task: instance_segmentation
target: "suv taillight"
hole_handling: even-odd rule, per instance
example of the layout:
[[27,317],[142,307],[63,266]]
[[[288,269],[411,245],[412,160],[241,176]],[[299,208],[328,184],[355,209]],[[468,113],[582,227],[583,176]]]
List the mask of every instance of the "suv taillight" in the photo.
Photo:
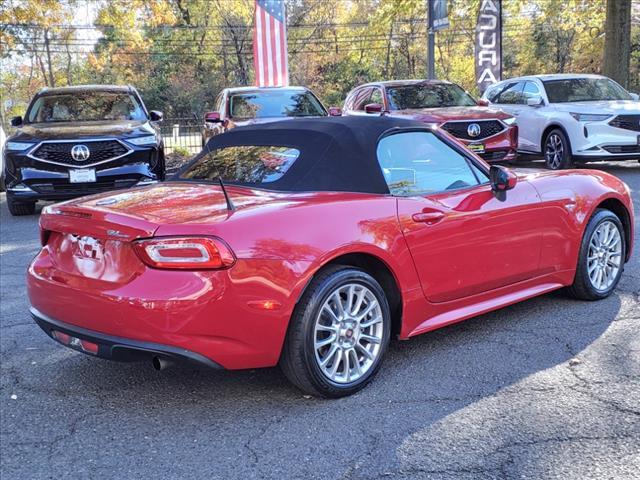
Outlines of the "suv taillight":
[[153,268],[168,269],[189,269],[193,270],[208,269],[220,269],[232,266],[236,262],[233,252],[222,240],[212,237],[160,237],[158,238],[141,240],[134,242],[134,249],[143,262]]

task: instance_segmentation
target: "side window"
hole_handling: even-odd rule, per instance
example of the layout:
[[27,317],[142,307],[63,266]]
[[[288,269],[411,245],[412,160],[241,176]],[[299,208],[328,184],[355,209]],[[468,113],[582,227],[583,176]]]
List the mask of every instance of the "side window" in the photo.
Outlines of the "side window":
[[494,103],[503,104],[522,104],[526,103],[524,99],[523,92],[524,82],[509,83],[499,94],[497,98]]
[[370,100],[372,88],[364,88],[356,93],[354,101],[353,110],[360,111],[364,111],[365,104],[371,103]]
[[539,88],[538,87],[535,83],[531,81],[527,81],[525,84],[523,91],[524,99],[525,104],[527,100],[527,99],[535,97],[541,97],[542,95]]
[[383,137],[378,144],[377,151],[377,158],[390,191],[393,195],[402,196],[424,195],[478,185],[488,181],[487,176],[478,168],[472,165],[468,159],[441,140],[433,132],[419,131],[412,131],[393,134]]
[[368,103],[376,103],[382,105],[384,105],[383,96],[381,90],[378,88],[374,88],[371,95],[370,99]]

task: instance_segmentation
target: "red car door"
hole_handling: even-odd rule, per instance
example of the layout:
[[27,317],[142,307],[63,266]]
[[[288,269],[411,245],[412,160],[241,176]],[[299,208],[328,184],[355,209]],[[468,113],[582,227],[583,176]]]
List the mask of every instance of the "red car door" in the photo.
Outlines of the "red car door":
[[540,228],[542,224],[536,191],[527,182],[520,182],[514,189],[509,191],[503,201],[498,200],[488,184],[453,192],[435,194],[417,198],[398,198],[399,220],[418,272],[425,295],[431,302],[443,302],[458,299],[518,282],[536,276],[539,271],[542,233]]
[[543,221],[543,214],[538,194],[532,185],[525,181],[519,181],[513,189],[499,194],[492,191],[486,172],[465,155],[430,132],[415,131],[392,134],[382,138],[378,147],[378,158],[392,193],[398,197],[398,218],[419,275],[425,296],[432,302],[444,302],[458,299],[522,281],[539,274]]

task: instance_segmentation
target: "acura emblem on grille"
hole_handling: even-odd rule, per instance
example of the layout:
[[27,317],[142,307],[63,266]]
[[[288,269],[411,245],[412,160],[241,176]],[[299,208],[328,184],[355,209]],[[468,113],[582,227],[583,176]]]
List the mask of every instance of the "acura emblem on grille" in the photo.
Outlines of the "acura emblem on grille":
[[467,131],[468,135],[471,137],[475,137],[479,136],[481,132],[481,128],[479,124],[475,123],[473,123],[468,126]]
[[80,144],[78,145],[74,145],[71,150],[71,155],[74,160],[79,162],[87,160],[90,156],[90,150],[86,145]]

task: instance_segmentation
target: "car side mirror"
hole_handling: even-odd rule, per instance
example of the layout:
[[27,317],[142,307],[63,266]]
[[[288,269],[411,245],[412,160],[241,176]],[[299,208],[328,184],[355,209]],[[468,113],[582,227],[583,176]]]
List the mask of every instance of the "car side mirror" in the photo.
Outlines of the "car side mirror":
[[151,121],[155,121],[159,122],[163,120],[163,112],[153,110],[149,112]]
[[381,113],[383,110],[383,105],[382,105],[378,103],[373,103],[365,105],[365,113],[370,114],[377,113]]
[[220,123],[221,121],[220,113],[218,112],[206,112],[204,118],[205,123]]
[[12,118],[10,122],[12,126],[17,127],[21,126],[23,124],[23,120],[21,116],[16,116]]
[[630,97],[631,96],[633,100],[638,101],[640,99],[640,95],[637,93],[630,93]]
[[527,105],[532,107],[536,107],[543,106],[544,104],[544,100],[539,96],[535,96],[533,97],[527,98]]
[[329,107],[328,112],[330,117],[331,116],[342,116],[342,109],[338,107]]
[[487,100],[483,99],[479,99],[477,102],[478,107],[479,106],[483,106],[486,107],[490,105],[490,104]]
[[490,166],[490,179],[492,190],[497,191],[495,192],[506,191],[512,189],[517,185],[517,177],[515,173],[509,169],[505,167],[494,165]]

